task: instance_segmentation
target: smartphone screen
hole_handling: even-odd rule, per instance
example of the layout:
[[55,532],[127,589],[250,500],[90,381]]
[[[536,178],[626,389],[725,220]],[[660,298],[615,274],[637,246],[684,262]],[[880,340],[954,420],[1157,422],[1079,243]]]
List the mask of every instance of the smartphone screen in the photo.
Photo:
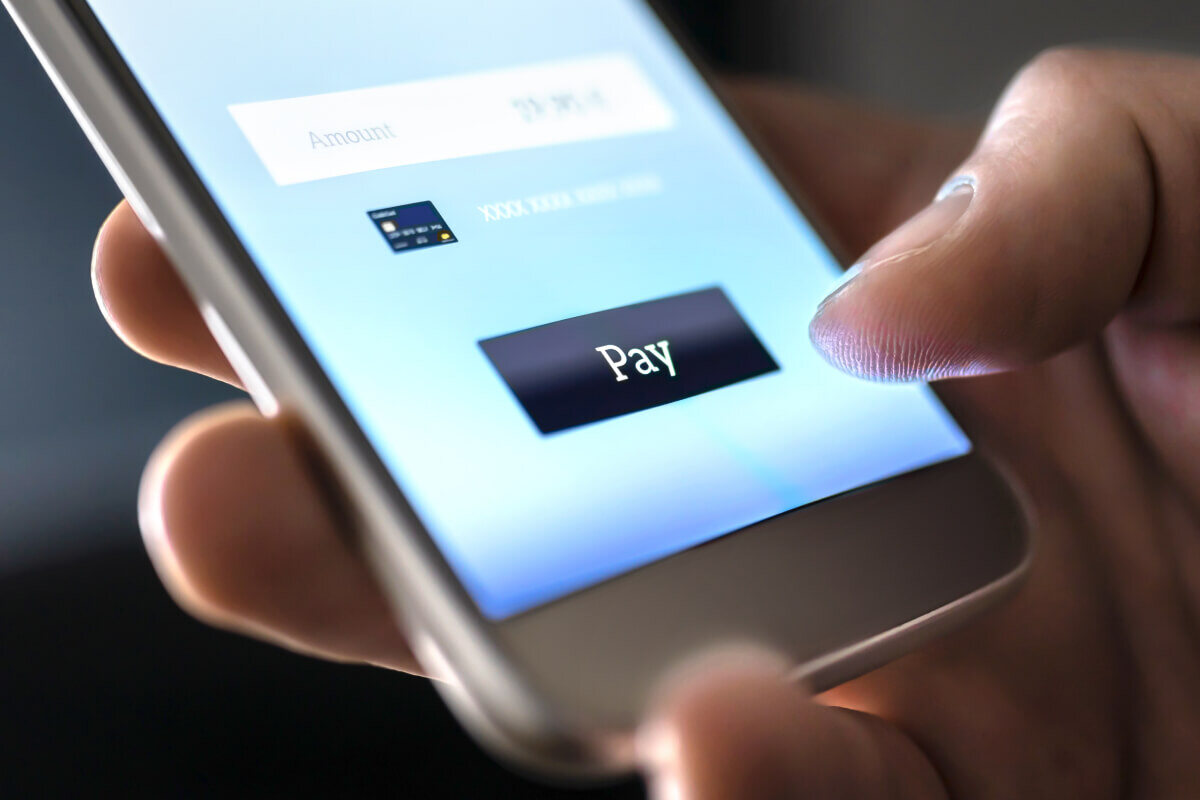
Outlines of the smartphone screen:
[[971,445],[926,387],[874,385],[842,375],[825,362],[808,339],[807,322],[840,273],[834,259],[650,9],[639,0],[439,0],[435,3],[204,0],[89,0],[90,6],[445,558],[486,617],[505,618],[784,512],[965,453]]

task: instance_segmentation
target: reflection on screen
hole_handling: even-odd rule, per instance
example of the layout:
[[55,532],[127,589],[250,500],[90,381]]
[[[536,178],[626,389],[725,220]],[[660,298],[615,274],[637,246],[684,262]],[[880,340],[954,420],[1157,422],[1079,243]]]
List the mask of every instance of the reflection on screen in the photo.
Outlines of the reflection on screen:
[[827,367],[807,339],[807,320],[836,277],[834,261],[648,10],[635,0],[444,0],[436,4],[320,4],[313,0],[91,0],[93,8],[443,553],[486,615],[506,617],[779,513],[967,451],[968,442],[925,388],[862,384]]

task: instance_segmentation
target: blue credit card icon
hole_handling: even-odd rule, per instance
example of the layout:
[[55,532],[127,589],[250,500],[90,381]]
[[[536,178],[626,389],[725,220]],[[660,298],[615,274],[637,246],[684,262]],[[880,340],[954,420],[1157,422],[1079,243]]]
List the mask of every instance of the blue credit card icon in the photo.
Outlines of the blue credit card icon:
[[395,253],[455,243],[459,241],[431,201],[424,201],[367,212],[369,217]]

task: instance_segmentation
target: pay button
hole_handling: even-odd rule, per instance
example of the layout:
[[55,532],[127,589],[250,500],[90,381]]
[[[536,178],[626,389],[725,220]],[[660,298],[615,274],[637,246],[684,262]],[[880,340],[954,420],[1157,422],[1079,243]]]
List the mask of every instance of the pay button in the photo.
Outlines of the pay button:
[[548,434],[673,402],[779,370],[778,365],[720,288],[712,288],[576,317],[481,341],[481,347],[539,430]]

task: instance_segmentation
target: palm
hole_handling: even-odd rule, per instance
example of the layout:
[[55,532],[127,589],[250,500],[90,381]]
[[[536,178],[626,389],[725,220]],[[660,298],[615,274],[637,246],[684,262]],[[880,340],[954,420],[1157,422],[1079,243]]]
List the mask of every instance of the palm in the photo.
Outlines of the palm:
[[[1181,331],[1149,333],[1117,321],[1103,338],[1027,370],[942,383],[939,392],[980,446],[1008,469],[1026,493],[1036,531],[1038,555],[1027,583],[1014,601],[965,630],[823,696],[829,703],[878,714],[899,726],[925,754],[953,797],[1031,797],[1196,796],[1200,791],[1192,759],[1200,744],[1200,577],[1200,546],[1200,519],[1192,505],[1200,494],[1195,450],[1179,439],[1178,414],[1186,414],[1186,371],[1170,364],[1200,368],[1200,337]],[[817,212],[855,255],[923,205],[973,144],[973,131],[926,127],[866,116],[820,100],[746,86],[735,93],[785,170],[807,189]]]

